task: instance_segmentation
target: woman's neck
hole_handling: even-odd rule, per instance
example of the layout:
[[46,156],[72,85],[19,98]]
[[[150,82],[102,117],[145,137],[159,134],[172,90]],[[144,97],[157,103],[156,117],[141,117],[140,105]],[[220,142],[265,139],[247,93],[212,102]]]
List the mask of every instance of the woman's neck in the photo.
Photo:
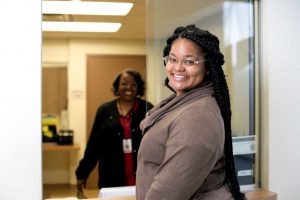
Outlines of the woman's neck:
[[135,100],[129,101],[124,100],[120,98],[119,97],[117,105],[119,113],[120,114],[123,116],[126,116],[131,109],[132,109],[135,102]]

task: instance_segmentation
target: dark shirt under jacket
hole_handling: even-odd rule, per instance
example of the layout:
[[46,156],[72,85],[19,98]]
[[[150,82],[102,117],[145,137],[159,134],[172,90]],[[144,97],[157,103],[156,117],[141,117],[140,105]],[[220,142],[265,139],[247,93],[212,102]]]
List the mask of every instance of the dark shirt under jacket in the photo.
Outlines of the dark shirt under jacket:
[[[117,99],[115,99],[102,105],[98,108],[92,129],[85,151],[84,156],[76,170],[76,175],[77,179],[87,179],[89,175],[99,160],[98,171],[99,177],[98,188],[109,187],[125,186],[125,166],[123,148],[123,129],[120,123],[119,114],[117,108]],[[142,134],[139,126],[142,119],[144,119],[147,110],[150,110],[153,106],[152,104],[141,99],[138,99],[139,103],[138,109],[132,113],[131,131],[132,147],[132,153],[134,164],[134,171],[136,171],[137,163],[137,153],[142,138]]]

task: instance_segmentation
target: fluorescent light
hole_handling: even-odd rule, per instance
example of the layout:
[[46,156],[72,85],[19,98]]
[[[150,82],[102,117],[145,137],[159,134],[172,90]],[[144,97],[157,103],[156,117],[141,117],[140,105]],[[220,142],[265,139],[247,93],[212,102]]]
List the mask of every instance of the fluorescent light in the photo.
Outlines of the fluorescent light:
[[42,1],[42,13],[45,14],[64,14],[85,15],[127,15],[130,10],[133,6],[133,3],[129,3],[109,2],[89,2],[83,1],[85,2],[79,1]]
[[117,32],[121,26],[121,23],[114,23],[94,22],[61,22],[47,21],[43,21],[42,24],[42,31],[50,31],[69,32]]

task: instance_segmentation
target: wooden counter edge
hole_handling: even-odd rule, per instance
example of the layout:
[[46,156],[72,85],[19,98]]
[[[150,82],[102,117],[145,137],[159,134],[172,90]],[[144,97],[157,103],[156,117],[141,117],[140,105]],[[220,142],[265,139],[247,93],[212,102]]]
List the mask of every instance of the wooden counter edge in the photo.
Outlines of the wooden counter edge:
[[[277,194],[273,192],[260,189],[258,190],[249,191],[245,192],[246,194],[247,200],[277,200]],[[100,198],[92,198],[88,200],[136,200],[135,196],[126,196],[122,197]]]
[[87,200],[136,200],[135,196],[123,196],[121,197],[110,197],[96,198],[90,198]]
[[247,200],[277,200],[277,194],[274,192],[269,191],[261,189],[257,189],[259,190],[248,191],[244,193],[246,193]]
[[68,151],[79,150],[80,148],[81,147],[77,144],[70,145],[66,145],[50,144],[45,144],[45,143],[42,145],[43,151]]

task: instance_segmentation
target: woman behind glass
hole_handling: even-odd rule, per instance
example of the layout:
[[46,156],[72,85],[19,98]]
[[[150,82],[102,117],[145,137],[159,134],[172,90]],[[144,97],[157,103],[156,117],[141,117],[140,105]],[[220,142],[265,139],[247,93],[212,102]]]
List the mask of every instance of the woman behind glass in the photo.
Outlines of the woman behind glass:
[[168,39],[163,54],[167,73],[166,86],[171,89],[174,93],[149,111],[141,126],[144,136],[139,150],[136,188],[137,192],[137,200],[233,200],[240,200],[245,199],[244,194],[241,193],[235,171],[232,149],[231,130],[231,113],[228,86],[221,66],[224,64],[223,54],[219,51],[219,41],[217,37],[192,25],[184,27],[178,27]]
[[135,185],[135,176],[137,160],[137,153],[142,137],[141,131],[139,127],[141,120],[145,117],[147,110],[153,108],[152,104],[140,98],[144,95],[144,82],[138,72],[133,70],[128,69],[119,73],[114,81],[112,90],[117,98],[114,99],[99,106],[96,114],[91,133],[85,151],[84,156],[76,170],[78,196],[81,198],[88,176],[99,161],[98,170],[99,177],[98,184],[99,188],[107,187],[128,186]]

